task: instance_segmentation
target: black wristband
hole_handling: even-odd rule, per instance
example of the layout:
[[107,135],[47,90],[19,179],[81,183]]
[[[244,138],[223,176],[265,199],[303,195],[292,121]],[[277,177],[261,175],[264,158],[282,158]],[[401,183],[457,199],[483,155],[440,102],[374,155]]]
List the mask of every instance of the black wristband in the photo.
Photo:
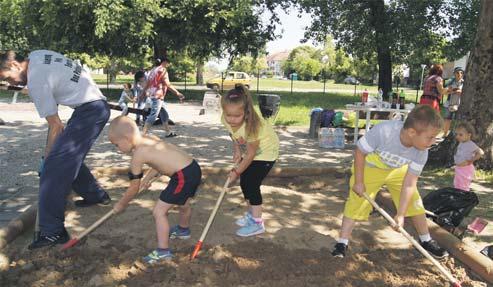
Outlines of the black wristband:
[[139,179],[141,179],[143,176],[143,172],[142,172],[139,174],[135,175],[131,172],[128,172],[128,176],[130,180]]

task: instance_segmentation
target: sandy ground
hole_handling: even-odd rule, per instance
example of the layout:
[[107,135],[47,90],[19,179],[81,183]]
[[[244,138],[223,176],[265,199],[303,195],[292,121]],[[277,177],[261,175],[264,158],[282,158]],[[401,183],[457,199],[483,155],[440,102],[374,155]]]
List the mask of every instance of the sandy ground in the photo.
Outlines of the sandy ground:
[[[195,201],[191,228],[192,239],[184,241],[172,241],[171,246],[175,254],[174,260],[151,267],[143,267],[139,259],[156,247],[156,235],[151,211],[160,191],[164,188],[166,181],[154,184],[150,191],[133,202],[126,212],[111,219],[89,236],[86,241],[66,252],[61,252],[55,248],[31,252],[26,249],[31,239],[32,229],[28,231],[2,251],[10,260],[9,270],[0,273],[0,286],[161,286],[165,285],[188,286],[337,286],[446,286],[446,281],[431,263],[427,262],[405,239],[393,231],[380,216],[373,216],[370,222],[361,224],[354,232],[349,256],[343,260],[335,260],[329,255],[339,228],[343,205],[347,192],[347,178],[330,174],[323,177],[268,178],[263,187],[267,233],[253,238],[237,238],[234,220],[244,212],[243,201],[239,187],[233,187],[228,193],[197,260],[188,262],[189,256],[215,203],[225,179],[221,176],[205,178]],[[26,206],[36,198],[38,183],[36,169],[46,138],[46,124],[37,116],[31,103],[12,105],[0,103],[0,117],[8,123],[0,128],[0,167],[2,171],[0,185],[2,206],[12,206],[10,212],[18,212],[19,206]],[[217,114],[198,115],[201,106],[194,104],[176,105],[170,104],[171,118],[177,122],[175,129],[180,136],[169,140],[188,151],[204,166],[228,166],[231,161],[231,145],[227,133],[220,127]],[[318,147],[316,142],[306,137],[306,128],[277,129],[281,140],[281,156],[277,166],[322,166],[347,167],[351,160],[351,150],[325,150]],[[86,159],[90,167],[128,166],[129,158],[118,153],[108,141],[105,129]],[[110,207],[93,207],[85,209],[75,209],[69,204],[66,225],[72,236],[77,235],[108,211]],[[127,184],[126,179],[117,177],[101,177],[100,181],[114,199],[118,199]],[[467,286],[487,286],[466,274],[466,269],[452,259],[443,262]],[[472,240],[479,245],[492,241],[492,231]],[[490,201],[484,201],[477,212],[485,214],[491,211]],[[491,189],[481,185],[482,197],[491,198]],[[431,189],[434,178],[424,178],[421,184]],[[62,108],[60,114],[64,120],[70,116],[71,110]],[[172,210],[170,217],[172,223],[177,223],[177,210]],[[161,138],[164,134],[158,126],[153,132]],[[112,117],[118,116],[118,112],[112,112]]]
[[[31,252],[25,249],[30,240],[30,234],[18,239],[4,251],[11,258],[10,271],[0,273],[0,286],[161,286],[165,285],[182,286],[287,286],[379,286],[446,286],[446,281],[432,265],[424,259],[407,242],[388,227],[383,218],[374,215],[369,223],[362,224],[354,233],[354,239],[350,251],[352,255],[342,260],[334,260],[330,255],[330,249],[336,236],[345,195],[346,177],[338,178],[333,176],[315,177],[300,177],[291,178],[271,178],[265,182],[263,189],[267,233],[253,238],[240,238],[234,235],[236,228],[233,221],[244,212],[241,192],[237,186],[229,190],[197,260],[190,262],[189,257],[221,189],[224,177],[206,177],[193,205],[192,236],[191,240],[175,240],[170,243],[175,255],[173,260],[152,266],[144,266],[140,259],[156,246],[156,238],[151,211],[159,192],[165,185],[157,182],[149,192],[135,200],[124,213],[114,217],[87,237],[85,241],[64,252],[54,248]],[[71,209],[67,216],[67,227],[72,234],[77,234],[108,211],[110,207],[95,207],[86,209]],[[464,268],[449,259],[443,263],[463,282],[463,286],[486,286],[467,277]],[[102,182],[114,197],[121,192],[125,183],[124,178],[103,178]],[[177,223],[177,210],[172,210],[169,221]]]
[[[40,159],[43,153],[46,140],[47,125],[45,119],[40,119],[32,103],[20,103],[12,105],[8,103],[0,102],[0,118],[6,121],[6,125],[0,127],[0,167],[2,174],[0,181],[0,207],[4,207],[2,211],[7,219],[18,214],[29,207],[29,203],[36,201],[39,181],[37,171]],[[201,107],[198,103],[187,103],[185,104],[169,104],[170,117],[178,124],[173,128],[180,136],[166,140],[181,147],[189,153],[203,166],[230,166],[232,161],[232,144],[227,132],[222,127],[217,113],[208,112],[204,115],[198,115]],[[332,150],[318,148],[317,141],[307,138],[307,128],[278,128],[282,152],[276,166],[346,166],[351,160],[351,150]],[[130,157],[120,154],[108,140],[106,127],[87,156],[85,162],[90,167],[128,167]],[[71,108],[61,107],[59,113],[62,120],[68,120],[72,112]],[[160,126],[156,126],[150,131],[159,137],[164,138],[164,131]],[[111,119],[119,115],[119,111],[112,111]],[[3,221],[0,215],[0,226],[9,221]]]

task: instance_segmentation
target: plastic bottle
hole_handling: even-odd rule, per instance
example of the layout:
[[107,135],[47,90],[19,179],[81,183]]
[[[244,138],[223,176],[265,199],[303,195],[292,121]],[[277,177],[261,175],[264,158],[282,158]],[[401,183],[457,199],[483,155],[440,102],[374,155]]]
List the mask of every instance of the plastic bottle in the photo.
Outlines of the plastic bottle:
[[403,90],[401,89],[399,96],[399,100],[400,108],[403,109],[404,109],[405,101],[405,95]]
[[378,91],[377,100],[380,104],[383,100],[383,90],[380,88]]
[[377,94],[377,106],[378,108],[382,108],[383,104],[383,91],[380,87]]
[[365,89],[362,94],[362,102],[365,103],[368,101],[368,94],[369,94],[367,89]]

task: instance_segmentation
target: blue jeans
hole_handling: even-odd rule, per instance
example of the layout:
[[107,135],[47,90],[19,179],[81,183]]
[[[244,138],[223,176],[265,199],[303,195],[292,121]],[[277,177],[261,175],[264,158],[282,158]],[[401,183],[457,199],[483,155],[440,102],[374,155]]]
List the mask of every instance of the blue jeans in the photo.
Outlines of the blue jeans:
[[155,122],[157,118],[159,113],[162,124],[166,124],[169,118],[169,116],[167,112],[164,107],[164,103],[162,99],[151,98],[151,103],[152,101],[151,107],[151,111],[147,118],[146,123],[150,124],[151,125]]
[[64,226],[66,197],[72,189],[86,200],[90,202],[100,202],[105,193],[87,167],[83,162],[93,144],[109,119],[110,111],[106,101],[100,100],[84,104],[76,108],[61,134],[57,138],[53,145],[49,154],[45,160],[40,180],[39,201],[39,227],[42,235],[56,235],[63,231]]
[[[139,109],[143,110],[145,106],[146,98],[142,99],[138,98],[136,107]],[[142,116],[140,114],[136,114],[136,120],[140,121],[140,120]],[[144,117],[143,119],[145,122],[146,118],[146,117]]]

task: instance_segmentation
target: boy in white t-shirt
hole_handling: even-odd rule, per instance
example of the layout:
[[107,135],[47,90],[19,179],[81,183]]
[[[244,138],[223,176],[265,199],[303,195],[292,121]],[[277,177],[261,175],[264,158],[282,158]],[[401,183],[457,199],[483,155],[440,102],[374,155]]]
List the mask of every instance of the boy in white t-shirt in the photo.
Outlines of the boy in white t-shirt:
[[397,210],[394,219],[397,225],[403,227],[405,217],[410,218],[416,230],[421,244],[433,257],[442,258],[449,254],[431,238],[428,228],[423,204],[417,189],[417,181],[426,163],[428,156],[428,150],[435,141],[436,136],[443,126],[443,120],[434,109],[427,105],[420,105],[411,111],[404,123],[400,121],[389,121],[376,125],[365,134],[357,143],[350,182],[349,196],[345,204],[343,221],[338,239],[331,254],[337,258],[345,258],[348,247],[350,237],[357,221],[366,221],[372,209],[371,204],[362,196],[365,192],[374,199],[384,184],[389,191]]

